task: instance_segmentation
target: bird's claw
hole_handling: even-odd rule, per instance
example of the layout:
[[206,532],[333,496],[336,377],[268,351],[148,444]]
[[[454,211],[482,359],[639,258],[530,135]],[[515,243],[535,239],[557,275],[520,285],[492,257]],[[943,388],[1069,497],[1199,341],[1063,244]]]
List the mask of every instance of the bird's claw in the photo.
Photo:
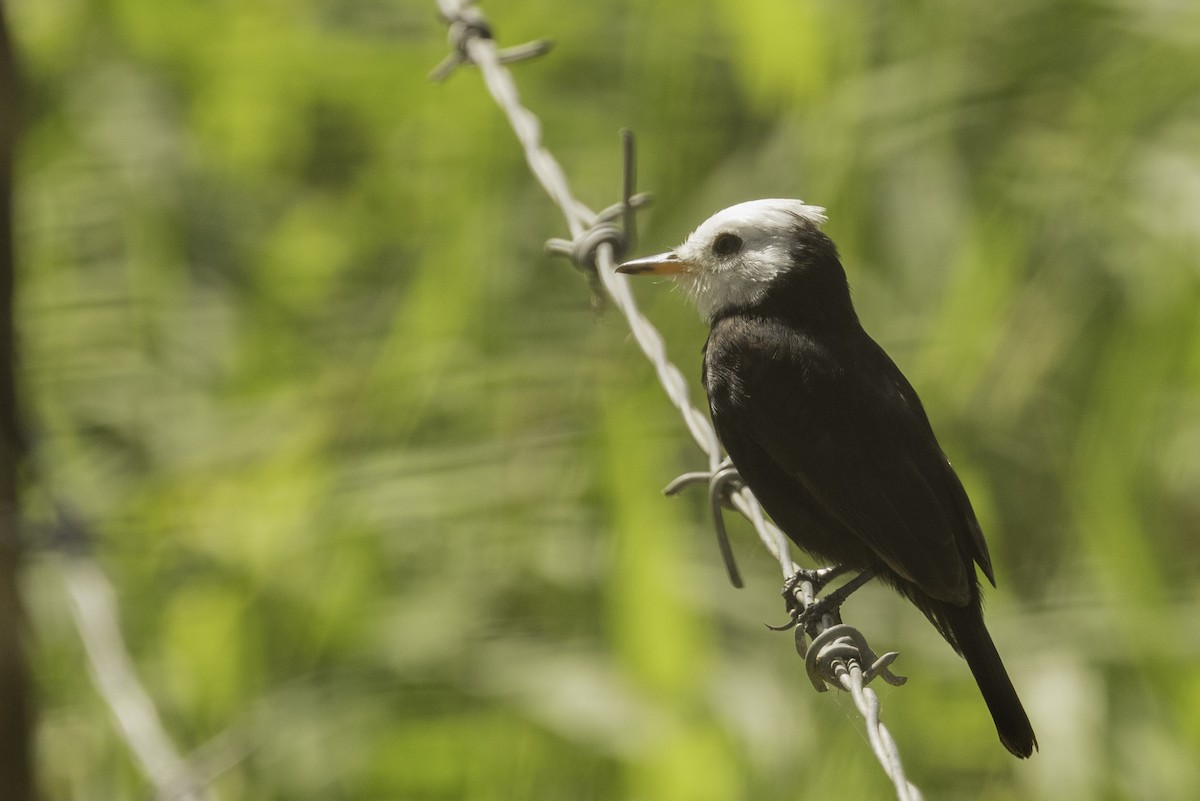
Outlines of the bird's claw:
[[785,607],[790,619],[782,625],[777,626],[766,624],[768,629],[775,631],[786,631],[807,622],[810,616],[808,611],[816,602],[805,602],[801,586],[807,582],[810,586],[809,596],[816,596],[826,584],[845,569],[840,567],[829,567],[812,570],[799,568],[787,580],[781,591],[785,603]]
[[845,598],[831,594],[817,599],[799,611],[796,616],[796,626],[804,631],[811,637],[816,637],[820,632],[819,625],[828,616],[827,626],[841,625],[840,607]]
[[819,598],[807,605],[802,604],[791,594],[787,594],[790,619],[783,624],[777,626],[769,624],[765,624],[768,629],[775,631],[785,631],[798,628],[797,637],[802,637],[802,632],[806,632],[811,636],[815,636],[817,632],[817,624],[828,614],[831,619],[831,623],[835,625],[841,622],[839,613],[840,599],[834,599],[837,603],[828,603],[829,598]]
[[785,583],[782,593],[790,620],[781,626],[766,626],[772,630],[781,631],[797,628],[797,648],[803,647],[801,642],[804,632],[814,638],[819,632],[823,618],[829,617],[827,625],[836,625],[841,623],[839,611],[842,604],[850,595],[874,576],[874,571],[865,571],[840,588],[823,597],[816,597],[833,579],[849,571],[849,567],[838,565],[814,570],[799,568]]

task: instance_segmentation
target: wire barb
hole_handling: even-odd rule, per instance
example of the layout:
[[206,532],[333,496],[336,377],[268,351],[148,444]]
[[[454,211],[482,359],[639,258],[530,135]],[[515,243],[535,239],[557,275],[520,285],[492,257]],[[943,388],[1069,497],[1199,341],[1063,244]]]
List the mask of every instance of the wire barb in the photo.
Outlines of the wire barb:
[[[837,566],[812,571],[802,570],[785,584],[783,595],[792,620],[788,625],[773,628],[779,631],[794,627],[797,651],[805,659],[808,674],[818,692],[824,692],[829,684],[840,685],[834,660],[849,661],[869,665],[865,672],[864,686],[877,676],[893,686],[902,686],[908,679],[891,673],[888,668],[899,655],[896,651],[877,657],[862,633],[855,628],[843,623],[837,608],[827,611],[822,608],[822,598],[816,594],[832,579],[847,572],[845,567]],[[805,621],[806,613],[820,612],[819,619]],[[806,644],[806,633],[813,636],[811,647]]]
[[743,488],[744,484],[739,473],[727,457],[715,472],[689,472],[677,477],[663,489],[663,495],[674,496],[688,486],[707,483],[711,515],[719,549],[730,582],[736,588],[744,588],[744,583],[737,566],[723,516],[723,509],[733,509],[732,494]]
[[[891,673],[889,667],[899,656],[898,652],[889,652],[877,657],[861,632],[852,626],[839,623],[823,630],[812,641],[811,645],[801,652],[806,661],[806,671],[818,692],[826,692],[828,683],[838,683],[834,660],[870,665],[864,671],[864,685],[878,677],[893,686],[902,686],[908,678]],[[797,645],[800,650],[803,640],[803,630],[798,628]]]
[[564,256],[587,277],[597,308],[604,302],[603,283],[598,273],[597,260],[601,245],[610,245],[612,261],[621,261],[634,245],[636,211],[650,204],[651,196],[647,193],[635,193],[636,152],[634,134],[628,129],[622,129],[623,173],[622,199],[595,215],[589,225],[571,240],[552,238],[545,243],[545,251],[552,255]]
[[[442,0],[439,4],[439,14],[449,27],[448,38],[452,51],[429,73],[429,79],[434,82],[442,82],[459,67],[476,64],[469,50],[469,43],[474,39],[494,40],[490,24],[482,13],[470,2],[455,2],[451,0]],[[531,59],[548,53],[553,47],[553,42],[548,40],[537,40],[524,44],[496,52],[500,64],[508,64]]]

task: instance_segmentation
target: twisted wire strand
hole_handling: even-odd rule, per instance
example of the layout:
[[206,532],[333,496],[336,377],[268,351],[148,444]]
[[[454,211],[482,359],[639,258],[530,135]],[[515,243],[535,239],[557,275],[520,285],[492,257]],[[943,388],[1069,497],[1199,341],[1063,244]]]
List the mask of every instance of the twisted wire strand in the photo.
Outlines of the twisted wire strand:
[[52,489],[38,428],[27,425],[21,432],[31,486],[37,489],[54,515],[46,533],[48,544],[57,557],[60,576],[74,625],[81,641],[91,683],[111,715],[116,735],[122,740],[151,787],[155,801],[215,801],[216,796],[210,785],[217,773],[182,753],[168,733],[153,699],[138,675],[134,659],[120,627],[121,615],[115,585],[98,561],[91,554],[93,535],[80,513]]
[[[451,43],[461,55],[455,64],[470,63],[478,67],[489,93],[507,117],[534,176],[561,211],[573,239],[578,240],[598,219],[596,214],[574,197],[562,167],[541,141],[541,123],[522,103],[510,71],[506,67],[483,16],[469,0],[436,0],[442,17],[451,25]],[[664,338],[638,308],[626,276],[615,272],[613,245],[608,240],[598,245],[596,255],[597,276],[613,304],[625,318],[639,348],[653,366],[667,397],[680,413],[692,438],[708,458],[710,474],[719,470],[724,454],[708,415],[692,405],[687,379],[668,357]],[[865,676],[858,658],[851,655],[819,660],[825,666],[824,679],[849,691],[865,721],[869,742],[886,775],[892,780],[899,801],[922,801],[920,791],[906,779],[895,740],[881,721],[879,697],[865,684],[874,676]],[[779,563],[784,577],[792,576],[799,568],[791,558],[788,540],[779,528],[767,521],[760,504],[747,486],[729,494],[730,504],[749,520],[763,545]],[[812,587],[806,581],[800,586],[808,604],[813,600]],[[833,625],[828,616],[818,628]]]
[[61,566],[63,579],[78,633],[83,643],[93,684],[113,716],[119,733],[155,791],[155,798],[172,798],[181,801],[215,801],[215,796],[176,747],[167,733],[151,697],[138,677],[129,651],[120,630],[116,593],[110,579],[92,558],[78,553],[66,553]]
[[922,801],[923,797],[918,788],[906,779],[896,742],[880,718],[880,704],[877,694],[866,683],[863,670],[856,660],[839,660],[834,663],[834,669],[839,682],[851,695],[865,722],[869,741],[885,773],[894,784],[899,801]]

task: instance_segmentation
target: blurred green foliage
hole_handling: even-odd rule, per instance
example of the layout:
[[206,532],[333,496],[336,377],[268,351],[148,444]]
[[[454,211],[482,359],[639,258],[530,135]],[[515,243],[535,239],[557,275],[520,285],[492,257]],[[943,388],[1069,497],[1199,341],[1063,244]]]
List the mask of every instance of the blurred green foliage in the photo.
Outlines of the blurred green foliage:
[[[594,318],[583,281],[540,249],[563,225],[531,179],[503,118],[469,69],[436,86],[424,79],[446,50],[433,4],[414,0],[107,0],[13,0],[7,5],[27,84],[27,129],[19,171],[21,380],[51,481],[96,524],[96,554],[115,582],[136,665],[175,740],[188,752],[224,732],[242,756],[215,784],[221,799],[755,799],[890,797],[849,698],[813,694],[787,637],[761,628],[781,617],[776,570],[743,526],[736,532],[748,590],[725,585],[700,497],[664,500],[658,488],[700,460],[615,314]],[[1001,587],[988,593],[990,625],[1035,722],[1043,752],[1024,764],[1002,751],[967,671],[920,616],[883,588],[864,589],[846,610],[879,649],[900,649],[908,686],[880,692],[911,777],[930,799],[1191,799],[1200,783],[1200,628],[1200,491],[1200,6],[1122,0],[854,2],[839,0],[667,0],[605,4],[486,3],[502,45],[547,35],[559,44],[551,56],[517,67],[518,83],[583,200],[600,208],[619,191],[617,128],[640,133],[642,183],[658,200],[643,217],[644,250],[670,246],[712,211],[750,197],[795,196],[828,207],[864,322],[916,384],[988,530]],[[40,549],[26,574],[41,708],[40,769],[48,798],[146,798],[147,787],[91,686],[52,550]],[[696,375],[704,328],[673,292],[638,287],[683,368]]]

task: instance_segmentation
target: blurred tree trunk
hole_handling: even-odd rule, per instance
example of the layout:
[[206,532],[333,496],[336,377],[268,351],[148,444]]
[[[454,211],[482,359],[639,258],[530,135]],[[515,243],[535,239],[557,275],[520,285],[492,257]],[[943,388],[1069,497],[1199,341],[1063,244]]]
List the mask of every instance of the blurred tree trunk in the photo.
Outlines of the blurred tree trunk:
[[22,552],[18,498],[18,468],[22,453],[15,381],[14,300],[13,190],[14,154],[19,125],[17,72],[3,6],[0,6],[0,785],[2,797],[16,801],[32,801],[35,797],[32,766],[33,703],[28,670],[25,662],[24,621],[18,585]]

